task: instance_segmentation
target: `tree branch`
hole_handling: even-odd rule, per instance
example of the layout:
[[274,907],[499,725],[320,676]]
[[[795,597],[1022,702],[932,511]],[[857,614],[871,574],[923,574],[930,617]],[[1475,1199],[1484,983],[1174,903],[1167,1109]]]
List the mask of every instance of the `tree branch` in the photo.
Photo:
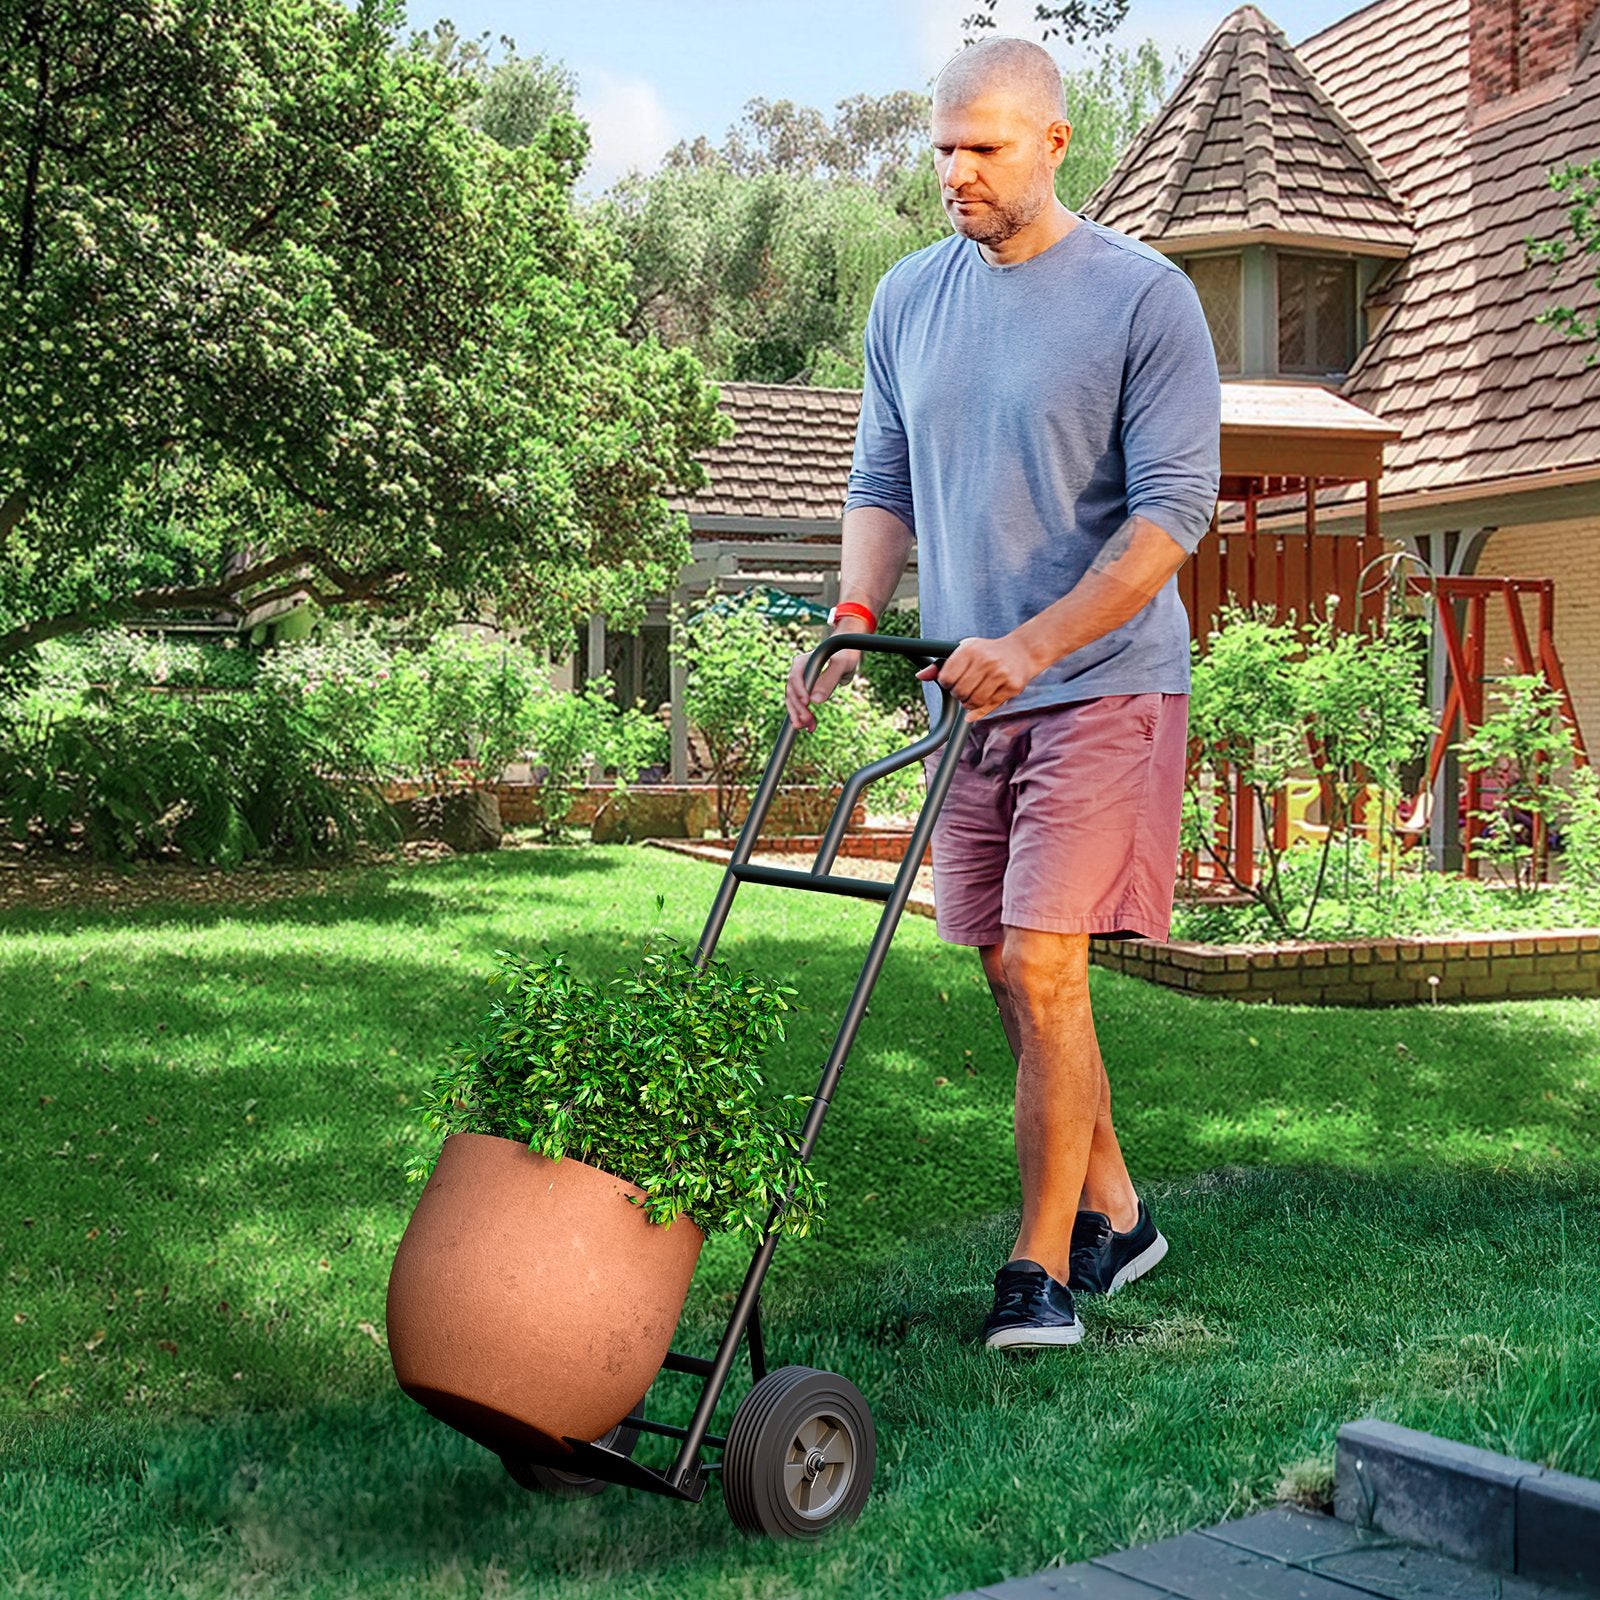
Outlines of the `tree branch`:
[[[398,597],[397,581],[405,576],[403,568],[392,563],[365,573],[352,573],[314,546],[301,546],[247,568],[216,583],[157,586],[139,590],[102,605],[81,606],[55,616],[26,623],[0,635],[0,661],[52,639],[69,636],[100,623],[123,621],[135,616],[205,608],[225,613],[238,621],[260,606],[284,599],[306,598],[326,607],[345,604],[384,604]],[[292,572],[295,577],[264,589],[260,586]]]

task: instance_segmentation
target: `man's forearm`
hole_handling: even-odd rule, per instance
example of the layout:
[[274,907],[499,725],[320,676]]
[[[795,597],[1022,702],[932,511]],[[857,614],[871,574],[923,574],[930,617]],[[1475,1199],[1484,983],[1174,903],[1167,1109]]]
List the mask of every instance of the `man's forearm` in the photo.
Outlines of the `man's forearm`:
[[[915,542],[906,523],[893,513],[880,507],[862,506],[846,512],[842,521],[839,600],[861,603],[880,617],[891,601]],[[861,631],[847,623],[839,631]]]
[[1187,559],[1187,552],[1159,526],[1143,517],[1133,516],[1113,535],[1089,569],[1069,593],[1017,628],[1014,636],[1025,648],[1037,672],[1121,626],[1146,606]]

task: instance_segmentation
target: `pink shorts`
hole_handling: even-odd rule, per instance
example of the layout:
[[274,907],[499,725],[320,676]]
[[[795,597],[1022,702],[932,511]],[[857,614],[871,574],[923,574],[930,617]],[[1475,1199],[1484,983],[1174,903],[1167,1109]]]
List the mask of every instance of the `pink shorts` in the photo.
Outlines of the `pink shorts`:
[[[948,943],[981,946],[1000,943],[1006,926],[1066,933],[1167,939],[1177,865],[1187,742],[1187,695],[1147,693],[1108,696],[972,724],[932,837],[936,931]],[[927,762],[929,776],[942,751]]]

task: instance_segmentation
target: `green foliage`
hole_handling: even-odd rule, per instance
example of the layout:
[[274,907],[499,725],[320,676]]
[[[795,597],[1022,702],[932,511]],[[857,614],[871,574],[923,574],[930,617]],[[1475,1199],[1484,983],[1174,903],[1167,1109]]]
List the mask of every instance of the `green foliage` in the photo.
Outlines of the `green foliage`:
[[1064,204],[1077,211],[1106,180],[1151,117],[1167,99],[1185,64],[1181,54],[1165,62],[1156,41],[1147,39],[1132,49],[1103,46],[1085,67],[1066,70],[1062,79],[1072,133],[1066,155],[1056,174],[1056,192]]
[[392,819],[356,749],[275,693],[248,692],[197,697],[123,686],[94,691],[89,704],[57,715],[43,714],[0,723],[0,822],[19,843],[35,838],[55,848],[81,847],[95,857],[128,860],[176,852],[190,861],[227,867],[258,857],[301,862],[350,854],[360,843],[388,843],[396,836]]
[[[915,662],[896,655],[867,652],[862,655],[859,677],[867,696],[881,712],[903,724],[926,715],[925,701]],[[878,632],[885,635],[912,638],[921,637],[920,609],[910,606],[892,606],[878,620]]]
[[643,767],[666,759],[667,735],[661,724],[638,707],[625,708],[615,705],[609,680],[601,674],[571,693],[549,693],[532,702],[528,742],[531,761],[546,770],[539,789],[543,836],[553,840],[562,837],[576,789],[586,782],[591,768],[614,772],[619,787],[633,782]]
[[[704,741],[717,794],[718,822],[725,833],[731,831],[735,787],[755,780],[766,765],[785,713],[785,684],[794,655],[813,649],[818,640],[807,629],[769,619],[754,597],[728,606],[709,593],[704,604],[674,632],[674,651],[687,670],[686,716]],[[858,677],[817,708],[817,728],[798,737],[785,770],[785,781],[836,785],[862,766],[901,747],[904,742],[891,716],[880,710],[863,690]],[[880,780],[871,794],[884,807],[915,805],[917,773],[904,769]]]
[[[1527,263],[1545,263],[1554,270],[1569,259],[1575,246],[1579,254],[1600,255],[1600,157],[1583,164],[1569,162],[1548,174],[1548,187],[1569,197],[1567,223],[1573,239],[1524,240]],[[1585,354],[1585,367],[1600,363],[1600,312],[1589,314],[1569,306],[1553,306],[1539,313],[1534,320],[1537,324],[1557,327],[1566,337],[1595,346]],[[1600,286],[1600,263],[1594,273],[1595,283]]]
[[[570,190],[587,152],[587,132],[554,99],[520,123],[509,112],[532,91],[511,85],[502,107],[475,74],[448,71],[428,48],[396,48],[400,0],[193,0],[176,9],[158,0],[88,0],[71,6],[12,8],[11,47],[0,58],[0,158],[15,200],[0,211],[0,603],[0,658],[102,622],[132,615],[231,612],[292,595],[453,620],[487,610],[552,644],[593,608],[619,617],[667,585],[687,551],[686,524],[667,496],[705,481],[696,457],[725,431],[694,358],[625,337],[625,273],[602,238],[574,215]],[[472,123],[518,140],[511,149]]]
[[[1445,934],[1595,925],[1597,908],[1589,892],[1570,882],[1532,896],[1454,874],[1404,868],[1380,877],[1373,872],[1371,853],[1360,839],[1344,833],[1333,843],[1327,863],[1323,847],[1301,841],[1284,852],[1279,863],[1279,889],[1296,922],[1292,937],[1312,940],[1413,937]],[[1258,899],[1243,905],[1179,901],[1174,910],[1173,938],[1216,943],[1279,942],[1287,934]]]
[[278,647],[265,655],[262,681],[300,708],[329,736],[341,732],[362,750],[365,763],[389,776],[445,785],[476,777],[492,783],[526,747],[537,698],[550,692],[548,671],[533,651],[509,642],[448,632],[437,635],[420,649],[391,644],[370,633]]
[[[672,940],[660,939],[602,988],[582,983],[559,952],[534,961],[499,951],[499,969],[489,982],[504,988],[473,1038],[459,1046],[425,1099],[425,1122],[434,1133],[477,1132],[517,1140],[553,1160],[570,1156],[641,1187],[649,1219],[663,1225],[684,1214],[706,1233],[735,1229],[761,1234],[770,1209],[788,1199],[777,1231],[791,1236],[808,1234],[822,1209],[821,1185],[800,1160],[799,1099],[768,1095],[757,1064],[771,1041],[783,1038],[782,1015],[795,992],[711,961],[702,971]],[[408,1175],[419,1180],[430,1173],[437,1156],[412,1158]]]
[[[623,179],[593,210],[632,270],[633,334],[691,350],[716,378],[853,387],[862,382],[862,337],[877,281],[897,259],[950,236],[930,161],[927,96],[901,92],[881,97],[857,96],[840,102],[832,119],[812,107],[753,99],[719,146],[702,137],[670,151],[658,174]],[[1105,49],[1092,64],[1063,78],[1074,133],[1056,182],[1064,203],[1077,207],[1103,182],[1134,135],[1163,100],[1177,66],[1168,69],[1153,41],[1130,51]]]
[[1575,767],[1571,774],[1563,814],[1563,884],[1584,901],[1592,914],[1584,920],[1600,920],[1600,779],[1593,766]]
[[[1313,924],[1334,847],[1340,844],[1346,901],[1358,893],[1351,884],[1357,858],[1348,847],[1354,798],[1360,788],[1376,789],[1381,797],[1373,807],[1380,837],[1387,837],[1389,796],[1397,789],[1400,769],[1421,754],[1431,729],[1422,682],[1425,641],[1421,626],[1403,617],[1391,620],[1384,634],[1337,633],[1329,615],[1309,626],[1295,620],[1275,621],[1268,611],[1228,606],[1203,651],[1194,643],[1189,732],[1202,748],[1201,765],[1220,788],[1239,776],[1249,786],[1259,813],[1259,853],[1265,868],[1249,885],[1238,882],[1278,934],[1300,936]],[[1303,853],[1291,865],[1275,845],[1275,828],[1287,781],[1310,766],[1334,801],[1314,874],[1305,875]],[[1191,781],[1183,822],[1184,843],[1223,859],[1213,843],[1205,801]],[[1383,898],[1383,851],[1371,854],[1372,893]]]
[[1471,846],[1474,856],[1511,866],[1516,887],[1528,893],[1534,888],[1536,870],[1534,833],[1547,827],[1563,804],[1563,793],[1553,780],[1557,769],[1571,761],[1575,745],[1571,731],[1563,719],[1561,698],[1539,673],[1509,675],[1490,688],[1489,697],[1494,709],[1457,748],[1466,770],[1489,775],[1498,792],[1491,805],[1472,814],[1485,828]]

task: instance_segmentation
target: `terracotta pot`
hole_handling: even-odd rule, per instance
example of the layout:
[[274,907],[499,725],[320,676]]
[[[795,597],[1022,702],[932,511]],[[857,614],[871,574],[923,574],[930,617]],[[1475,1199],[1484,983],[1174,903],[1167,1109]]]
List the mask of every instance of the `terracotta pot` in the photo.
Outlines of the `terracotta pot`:
[[704,1237],[686,1217],[662,1227],[628,1200],[642,1190],[572,1158],[552,1162],[513,1140],[460,1132],[449,1136],[398,1248],[389,1280],[386,1317],[390,1353],[400,1387],[437,1417],[491,1449],[553,1460],[570,1455],[564,1437],[593,1441],[621,1421],[644,1396],[669,1348]]

